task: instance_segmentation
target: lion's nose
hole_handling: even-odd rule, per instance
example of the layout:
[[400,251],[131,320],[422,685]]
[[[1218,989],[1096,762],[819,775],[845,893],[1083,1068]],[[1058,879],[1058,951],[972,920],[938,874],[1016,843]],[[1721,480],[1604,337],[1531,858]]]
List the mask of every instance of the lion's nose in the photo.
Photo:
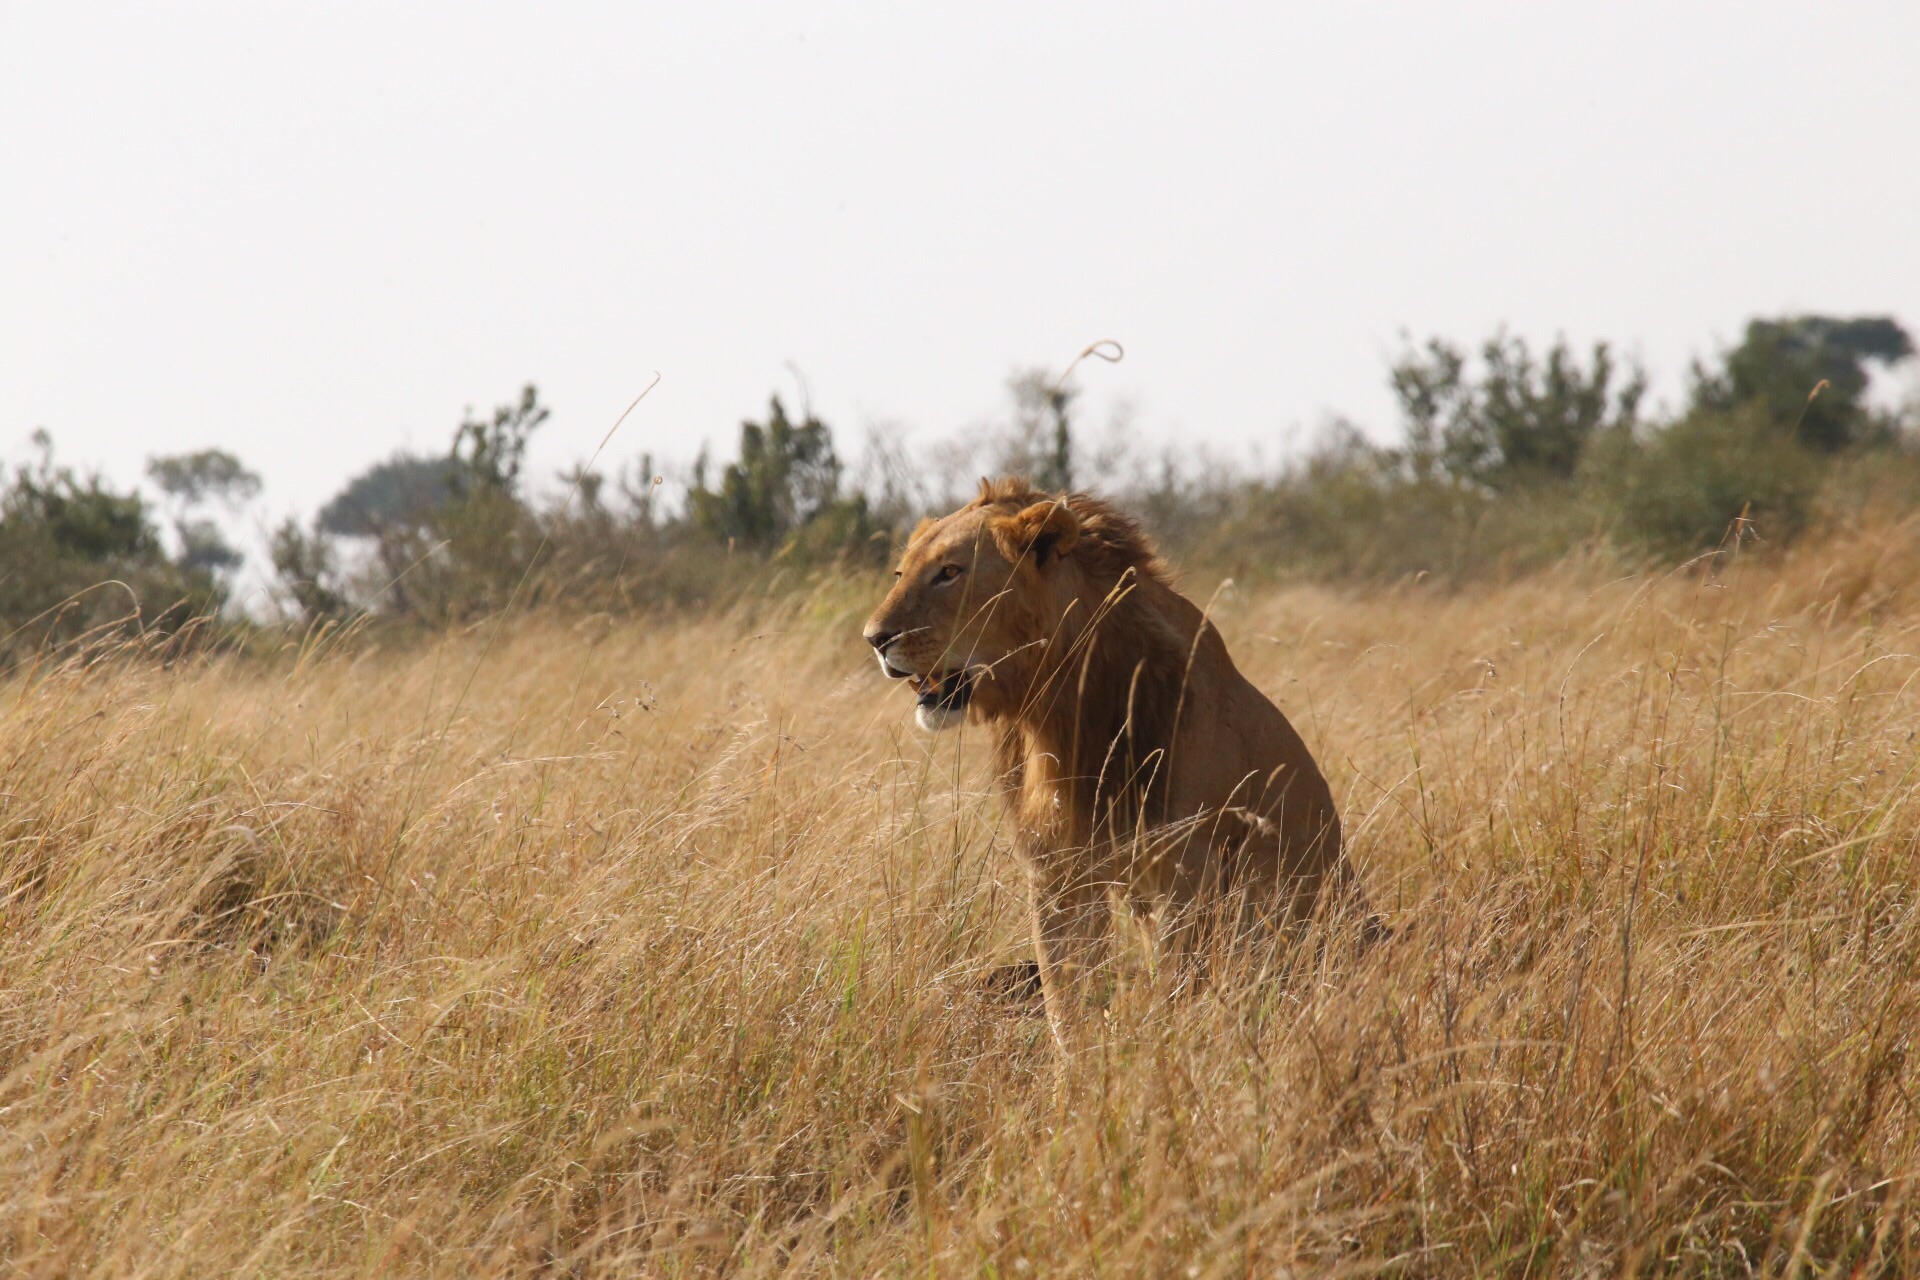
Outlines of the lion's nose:
[[869,626],[863,634],[868,643],[878,652],[884,652],[887,646],[898,637],[899,632],[893,632]]

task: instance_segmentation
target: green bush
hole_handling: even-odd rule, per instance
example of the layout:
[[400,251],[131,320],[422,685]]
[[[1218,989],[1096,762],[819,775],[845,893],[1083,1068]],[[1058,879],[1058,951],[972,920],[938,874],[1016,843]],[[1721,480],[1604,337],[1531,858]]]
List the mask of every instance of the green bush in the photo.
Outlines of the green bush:
[[1194,549],[1191,560],[1215,564],[1237,577],[1255,579],[1272,577],[1375,581],[1420,577],[1446,582],[1508,576],[1543,567],[1604,532],[1596,515],[1565,486],[1531,488],[1497,495],[1445,481],[1393,478],[1370,484],[1347,476],[1328,488],[1287,482],[1248,496],[1243,516]]
[[1742,530],[1779,543],[1799,533],[1812,513],[1825,468],[1822,457],[1804,446],[1756,406],[1727,411],[1699,410],[1647,438],[1596,451],[1589,464],[1589,481],[1610,499],[1617,538],[1668,556],[1686,556],[1718,546],[1734,532],[1737,520],[1747,522]]
[[866,544],[882,531],[871,518],[865,496],[841,494],[843,469],[828,426],[809,413],[800,423],[791,422],[780,398],[774,396],[765,425],[749,421],[742,423],[738,460],[724,467],[717,489],[707,488],[705,456],[696,465],[693,485],[688,496],[688,522],[694,531],[731,547],[803,558],[837,558]]
[[1538,361],[1525,340],[1500,332],[1481,345],[1477,369],[1460,349],[1442,339],[1430,339],[1420,351],[1409,347],[1390,369],[1389,384],[1400,407],[1406,444],[1398,453],[1415,479],[1446,479],[1497,490],[1512,490],[1571,478],[1590,443],[1607,435],[1632,431],[1646,387],[1645,375],[1631,364],[1623,373],[1606,343],[1596,343],[1585,366],[1562,338]]
[[167,556],[149,507],[138,492],[116,492],[97,474],[82,475],[54,462],[49,438],[37,433],[38,458],[17,468],[0,493],[0,661],[11,662],[44,644],[68,642],[91,633],[105,637],[176,631],[195,617],[217,614],[226,600],[223,585],[210,569],[198,563],[180,564]]
[[1866,403],[1871,363],[1887,369],[1914,355],[1913,341],[1904,328],[1890,317],[1841,317],[1803,315],[1749,321],[1742,343],[1724,354],[1720,369],[1694,368],[1691,409],[1727,411],[1752,406],[1776,423],[1792,431],[1801,445],[1830,455],[1858,445],[1888,444],[1895,425]]

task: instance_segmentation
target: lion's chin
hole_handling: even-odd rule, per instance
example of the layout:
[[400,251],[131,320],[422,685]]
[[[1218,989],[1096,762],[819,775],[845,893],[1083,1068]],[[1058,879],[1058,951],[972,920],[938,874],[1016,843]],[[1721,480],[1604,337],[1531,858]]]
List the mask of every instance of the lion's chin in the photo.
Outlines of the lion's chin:
[[946,674],[937,680],[926,679],[914,682],[918,695],[916,705],[916,722],[922,729],[932,732],[959,727],[964,723],[972,695],[974,678],[971,672],[964,669]]
[[959,728],[964,724],[966,717],[965,708],[954,708],[920,705],[915,708],[915,719],[918,726],[925,731],[934,732]]

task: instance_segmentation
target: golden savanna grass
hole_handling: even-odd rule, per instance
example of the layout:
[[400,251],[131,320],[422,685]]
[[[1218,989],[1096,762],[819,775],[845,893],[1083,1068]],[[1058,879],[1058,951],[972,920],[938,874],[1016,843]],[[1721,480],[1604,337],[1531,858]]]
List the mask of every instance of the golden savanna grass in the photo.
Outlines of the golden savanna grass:
[[844,582],[712,617],[666,622],[523,618],[414,646],[365,637],[279,659],[48,658],[0,686],[0,1270],[18,1275],[1260,1275],[1913,1274],[1920,1270],[1920,1068],[1909,1052],[1920,1004],[1915,727],[1920,727],[1920,532],[1913,524],[1865,530],[1783,557],[1619,579],[1590,564],[1471,594],[1226,590],[1213,606],[1238,662],[1301,726],[1341,797],[1357,867],[1395,937],[1368,950],[1332,923],[1197,997],[1163,998],[1133,966],[1088,1057],[1061,1077],[1043,1020],[984,994],[980,974],[1023,955],[1024,900],[976,734],[922,737],[858,638],[878,582]]

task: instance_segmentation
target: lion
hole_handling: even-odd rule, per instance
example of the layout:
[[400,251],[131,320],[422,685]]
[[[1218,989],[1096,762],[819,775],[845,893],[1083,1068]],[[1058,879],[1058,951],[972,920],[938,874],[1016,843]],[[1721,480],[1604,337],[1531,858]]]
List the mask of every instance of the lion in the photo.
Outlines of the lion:
[[972,722],[995,729],[1003,799],[1014,820],[1016,851],[1028,874],[1040,992],[1055,1039],[1070,1056],[1092,976],[1104,963],[1114,891],[1147,928],[1158,970],[1198,979],[1204,949],[1223,927],[1238,941],[1308,917],[1324,902],[1359,899],[1331,789],[1300,736],[1279,709],[1241,674],[1203,611],[1179,593],[1149,538],[1134,520],[1095,496],[1043,493],[1021,478],[983,481],[977,498],[949,516],[922,521],[905,546],[894,584],[863,630],[886,675],[912,685],[919,726],[932,732]]

